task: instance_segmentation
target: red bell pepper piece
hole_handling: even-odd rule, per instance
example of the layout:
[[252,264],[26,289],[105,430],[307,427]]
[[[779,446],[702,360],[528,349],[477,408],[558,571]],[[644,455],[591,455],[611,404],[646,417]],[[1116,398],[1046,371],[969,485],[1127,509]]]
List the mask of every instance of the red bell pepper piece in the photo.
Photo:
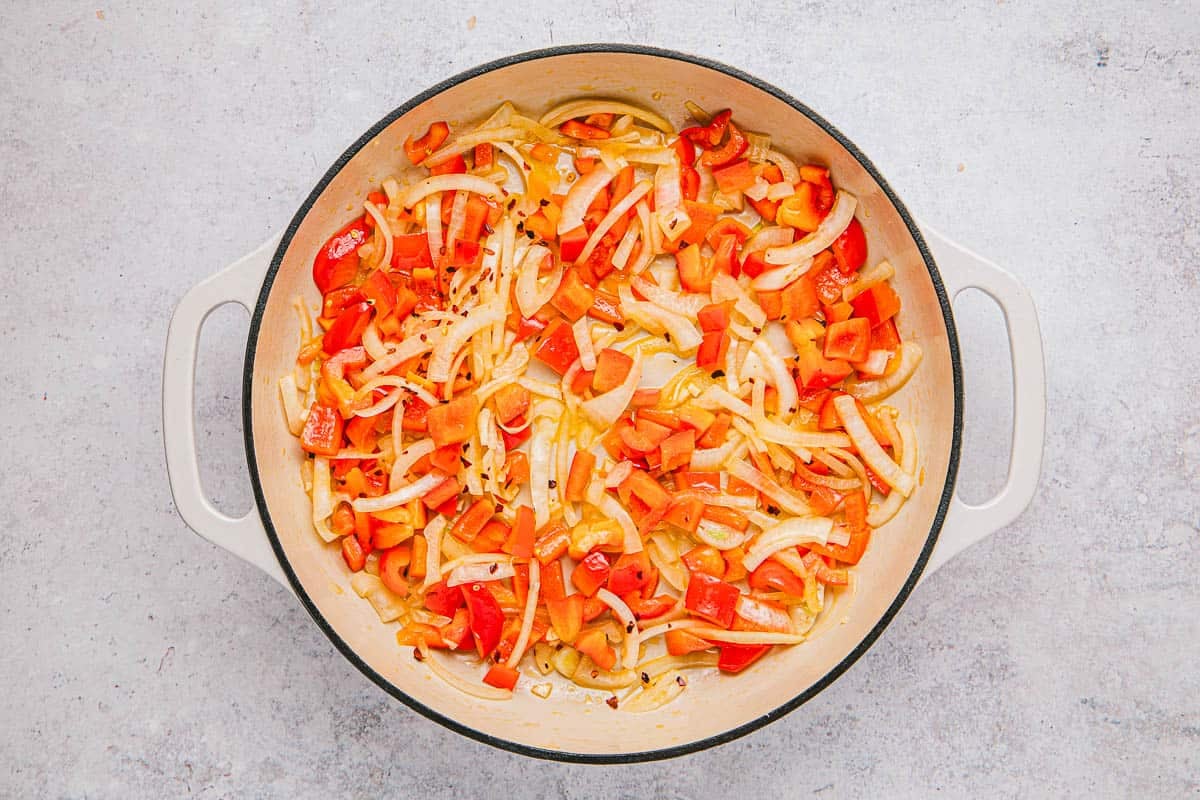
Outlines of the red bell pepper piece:
[[610,348],[604,348],[597,356],[597,365],[592,378],[592,389],[596,392],[601,394],[610,391],[623,383],[628,376],[633,364],[633,360],[630,356]]
[[449,125],[442,120],[431,124],[427,132],[415,141],[411,135],[404,141],[404,150],[411,163],[415,165],[421,164],[425,159],[442,145],[450,133]]
[[571,326],[560,318],[555,318],[547,327],[535,352],[536,357],[556,371],[559,375],[563,375],[579,357],[579,353]]
[[584,596],[579,593],[561,598],[546,598],[545,602],[552,627],[560,639],[568,644],[573,644],[581,629],[583,622]]
[[494,146],[490,143],[482,143],[474,147],[474,168],[479,171],[490,169],[494,161]]
[[513,690],[519,678],[520,674],[518,670],[501,663],[493,664],[482,680],[484,683],[499,689]]
[[522,386],[514,383],[507,384],[499,389],[493,397],[496,409],[496,415],[500,422],[507,424],[517,417],[525,414],[529,409],[531,397],[530,391]]
[[842,273],[847,275],[856,271],[862,267],[866,260],[867,254],[867,244],[863,228],[856,218],[852,218],[847,228],[834,242],[830,247],[836,259],[838,266]]
[[610,138],[611,134],[602,128],[575,120],[569,120],[561,125],[559,129],[562,134],[574,138],[586,140],[598,140]]
[[695,431],[689,429],[672,434],[662,441],[659,446],[661,462],[661,469],[665,472],[688,466],[691,462],[692,454],[695,448]]
[[872,329],[870,348],[872,350],[880,349],[893,351],[898,348],[901,341],[893,319],[888,319]]
[[730,673],[738,673],[754,663],[771,649],[772,645],[742,645],[726,643],[719,646],[719,654],[718,667],[720,671]]
[[341,542],[341,546],[343,558],[349,569],[353,572],[359,572],[364,568],[367,556],[367,552],[359,541],[357,537],[353,536],[345,536]]
[[332,290],[324,295],[322,305],[321,316],[328,320],[335,320],[347,307],[366,300],[366,296],[360,287],[351,285]]
[[[450,475],[433,488],[421,499],[426,508],[440,510],[443,505],[454,503],[462,487],[456,477]],[[455,513],[452,505],[447,511],[451,514]]]
[[465,542],[471,542],[478,536],[491,519],[495,512],[495,505],[491,500],[485,497],[481,497],[469,506],[452,525],[449,532],[459,540]]
[[707,650],[713,647],[713,644],[690,633],[685,630],[671,630],[666,633],[665,640],[668,653],[674,656],[685,655],[689,653]]
[[723,577],[725,572],[725,563],[720,551],[709,545],[698,545],[682,555],[681,560],[690,572],[703,574],[719,579]]
[[756,176],[749,161],[741,158],[723,167],[713,169],[713,176],[720,191],[729,194],[744,190],[752,186],[756,181]]
[[345,226],[327,240],[315,257],[313,264],[313,280],[322,295],[353,281],[358,272],[358,261],[357,250],[367,239],[367,227],[361,217]]
[[578,259],[589,237],[589,233],[583,224],[560,235],[559,240],[560,260],[565,263],[572,263]]
[[432,269],[433,263],[429,248],[427,235],[423,233],[393,236],[393,252],[390,266],[403,274],[412,275],[414,269]]
[[322,347],[323,351],[331,355],[346,349],[355,347],[361,343],[363,333],[371,319],[371,304],[364,301],[350,306],[344,309],[324,335]]
[[330,406],[313,403],[301,434],[301,446],[305,451],[318,455],[335,456],[341,447],[344,424],[343,418],[337,409]]
[[855,316],[866,318],[873,329],[892,318],[900,309],[900,299],[894,290],[886,283],[880,283],[854,298],[851,302]]
[[742,156],[749,147],[749,139],[731,122],[728,126],[728,136],[724,145],[718,148],[707,151],[700,156],[700,164],[704,166],[719,167],[729,164]]
[[729,334],[725,331],[711,331],[703,334],[702,341],[697,351],[696,364],[699,368],[712,371],[723,368],[730,342]]
[[499,646],[504,623],[504,613],[494,596],[483,584],[477,582],[463,588],[462,594],[465,598],[470,628],[480,658],[486,659]]
[[427,609],[436,614],[449,617],[453,616],[456,610],[465,604],[464,593],[460,587],[447,587],[444,582],[440,581],[427,589],[424,598],[424,604]]
[[689,164],[685,164],[681,166],[680,175],[681,196],[686,201],[696,201],[699,194],[700,182],[700,178],[699,174],[695,168]]
[[853,371],[853,367],[847,361],[826,359],[814,343],[809,342],[797,349],[797,366],[799,373],[797,377],[797,386],[801,389],[820,389],[827,388],[843,380]]
[[826,359],[842,359],[853,362],[863,361],[868,357],[871,335],[871,326],[866,318],[856,317],[828,325],[826,332],[823,354]]
[[576,565],[571,578],[572,583],[584,596],[591,597],[604,584],[608,577],[611,569],[605,554],[597,551],[591,553]]
[[616,665],[616,652],[607,644],[607,636],[602,628],[593,628],[579,634],[575,642],[576,649],[590,657],[600,669],[610,670]]
[[365,299],[372,304],[378,319],[386,318],[397,305],[397,290],[383,269],[375,269],[360,287]]
[[437,447],[466,442],[471,436],[475,428],[479,409],[478,399],[472,394],[458,396],[449,402],[429,409],[427,417],[430,434]]
[[694,165],[696,155],[695,151],[695,147],[691,139],[680,134],[672,145],[672,147],[678,155],[681,166],[690,167]]
[[725,331],[729,328],[734,301],[727,301],[706,305],[699,310],[697,320],[703,332]]
[[691,573],[685,597],[685,607],[694,614],[710,621],[724,628],[728,628],[733,622],[736,603],[740,593],[736,587],[717,578],[702,572]]
[[569,502],[580,502],[584,499],[587,487],[594,477],[593,473],[596,461],[596,456],[588,450],[577,450],[571,462],[564,494]]
[[612,566],[608,576],[607,587],[611,592],[620,596],[639,590],[648,582],[652,568],[647,554],[643,551],[635,554],[622,554]]
[[457,650],[464,648],[471,640],[471,635],[469,623],[469,614],[465,608],[459,608],[453,612],[451,621],[437,630],[445,645]]
[[557,309],[570,321],[574,322],[583,317],[593,305],[595,300],[595,291],[584,282],[577,269],[568,269],[553,296],[550,302]]
[[749,574],[748,579],[749,586],[753,589],[766,592],[771,591],[778,591],[801,598],[804,594],[804,581],[777,561],[767,560]]

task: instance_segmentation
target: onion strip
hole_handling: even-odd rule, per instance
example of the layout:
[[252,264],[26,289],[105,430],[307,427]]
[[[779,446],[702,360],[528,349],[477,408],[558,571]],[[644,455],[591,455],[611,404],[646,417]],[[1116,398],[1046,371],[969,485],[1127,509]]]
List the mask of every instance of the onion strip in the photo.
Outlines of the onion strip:
[[887,454],[873,436],[859,412],[854,397],[849,395],[842,395],[834,398],[834,407],[853,443],[867,465],[894,489],[907,498],[916,486],[913,476],[903,471]]
[[595,596],[611,609],[613,615],[617,617],[624,629],[624,644],[621,665],[625,668],[631,668],[637,663],[640,644],[640,636],[635,615],[626,603],[606,588],[600,588]]
[[831,245],[846,229],[853,218],[857,202],[854,196],[843,190],[838,190],[832,207],[817,229],[799,241],[789,245],[767,249],[765,259],[768,264],[784,265],[797,263],[814,256]]
[[420,498],[442,482],[446,476],[438,472],[434,471],[413,482],[387,494],[376,497],[353,499],[352,504],[354,510],[362,512],[372,512],[388,510]]
[[522,623],[516,642],[506,664],[509,668],[515,668],[524,654],[532,634],[532,630],[540,593],[540,561],[533,557],[529,562],[529,579],[527,594]]

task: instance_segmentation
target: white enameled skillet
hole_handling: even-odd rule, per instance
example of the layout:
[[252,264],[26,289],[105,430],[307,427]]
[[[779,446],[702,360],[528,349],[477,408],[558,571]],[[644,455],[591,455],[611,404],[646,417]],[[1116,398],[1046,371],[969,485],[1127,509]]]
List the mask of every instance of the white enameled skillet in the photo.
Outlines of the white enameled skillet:
[[[1027,290],[1008,273],[916,223],[865,155],[816,113],[776,88],[727,66],[677,52],[621,45],[583,45],[530,52],[486,64],[441,83],[397,108],[356,141],[320,180],[283,233],[189,291],[176,309],[167,338],[163,401],[167,464],[177,508],[187,524],[204,537],[261,568],[295,594],[339,651],[378,686],[415,710],[465,735],[513,751],[544,758],[605,763],[651,760],[691,752],[741,736],[798,707],[843,673],[878,637],[919,581],[960,551],[1015,519],[1032,498],[1038,479],[1044,432],[1043,356],[1035,308]],[[439,119],[468,124],[507,99],[534,113],[576,96],[607,96],[654,108],[682,124],[686,99],[708,108],[732,107],[745,128],[772,132],[774,146],[801,161],[828,164],[836,184],[857,195],[871,253],[886,255],[896,269],[895,286],[903,299],[900,333],[919,342],[926,355],[915,378],[891,402],[917,426],[924,482],[896,519],[875,537],[857,570],[857,590],[835,608],[839,623],[809,643],[777,652],[742,675],[697,678],[677,700],[650,714],[620,714],[564,683],[544,700],[520,689],[511,702],[497,703],[470,697],[441,682],[397,646],[392,625],[381,624],[371,606],[352,593],[339,551],[322,543],[310,524],[310,502],[299,480],[301,452],[281,413],[276,380],[292,368],[298,337],[293,297],[319,302],[311,277],[312,256],[331,232],[360,212],[361,198],[403,162],[402,140]],[[963,416],[962,374],[950,300],[970,286],[993,297],[1005,314],[1012,355],[1014,429],[1008,479],[998,495],[982,505],[967,506],[954,495]],[[246,353],[243,398],[245,444],[257,508],[238,520],[217,512],[202,493],[195,452],[194,375],[199,330],[210,311],[227,302],[241,303],[252,315]]]

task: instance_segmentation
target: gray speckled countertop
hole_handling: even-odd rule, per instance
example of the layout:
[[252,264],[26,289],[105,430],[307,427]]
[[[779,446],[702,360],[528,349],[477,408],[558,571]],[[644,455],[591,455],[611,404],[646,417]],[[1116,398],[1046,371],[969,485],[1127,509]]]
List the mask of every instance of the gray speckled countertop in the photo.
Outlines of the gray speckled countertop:
[[[315,10],[310,2],[174,4],[178,9],[25,2],[0,7],[0,322],[11,381],[0,438],[9,459],[0,477],[0,497],[13,514],[0,546],[0,797],[475,796],[549,797],[1193,796],[1200,791],[1200,328],[1196,321],[1200,251],[1200,22],[1190,4],[967,2],[730,3],[702,12],[694,2],[615,3],[583,16],[569,4],[532,1],[513,14],[471,0],[427,17],[413,3],[355,11]],[[159,396],[162,352],[169,312],[186,289],[283,227],[324,168],[376,118],[435,81],[502,54],[553,44],[606,40],[665,45],[729,62],[780,86],[827,116],[870,155],[917,216],[1011,269],[1031,290],[1040,309],[1048,366],[1048,437],[1041,491],[1023,518],[954,561],[921,586],[877,644],[847,674],[799,711],[727,747],[664,763],[623,767],[558,766],[509,755],[450,733],[386,697],[337,654],[293,598],[252,568],[190,534],[175,513],[163,466]],[[220,506],[239,513],[251,505],[240,440],[239,375],[247,318],[226,307],[205,328],[198,395],[205,479]],[[967,365],[966,497],[981,500],[1000,483],[1008,421],[1000,319],[985,300],[964,296],[957,305]]]

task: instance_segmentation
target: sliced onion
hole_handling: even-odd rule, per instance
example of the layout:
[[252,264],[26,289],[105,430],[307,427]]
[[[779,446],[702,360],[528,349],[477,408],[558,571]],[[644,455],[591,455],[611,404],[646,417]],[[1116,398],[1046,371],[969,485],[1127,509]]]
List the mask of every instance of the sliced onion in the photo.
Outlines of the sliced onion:
[[404,477],[414,464],[434,451],[436,447],[432,439],[424,437],[403,450],[396,450],[397,454],[392,466],[389,488],[390,491],[395,491],[401,488]]
[[581,410],[593,425],[602,431],[612,426],[626,409],[631,401],[641,379],[642,369],[642,359],[641,350],[637,349],[634,354],[633,365],[622,384],[609,391],[581,403]]
[[607,493],[603,493],[598,508],[611,519],[619,524],[623,533],[623,552],[629,554],[641,552],[644,547],[636,526],[629,514],[613,496]]
[[776,291],[784,288],[809,271],[814,263],[811,257],[796,262],[765,270],[753,279],[751,284],[756,291]]
[[290,373],[281,378],[278,383],[282,402],[289,431],[295,436],[300,436],[305,423],[306,410],[301,404],[298,394],[298,390],[294,375]]
[[914,342],[902,342],[899,346],[897,352],[898,361],[893,372],[876,380],[856,383],[847,386],[847,392],[865,402],[873,402],[884,398],[898,390],[909,380],[922,360],[923,353],[919,345]]
[[808,482],[824,486],[839,492],[845,492],[861,489],[861,481],[856,478],[842,477],[836,477],[828,475],[821,475],[814,472],[802,464],[796,463],[794,467],[795,472]]
[[591,334],[589,319],[585,314],[571,326],[577,348],[580,354],[580,361],[582,369],[590,371],[595,369],[597,364],[597,358]]
[[749,198],[757,202],[766,198],[771,185],[765,179],[760,176],[756,180],[754,184],[744,190],[744,195]]
[[775,164],[780,168],[782,174],[783,180],[795,186],[800,180],[800,175],[799,170],[791,159],[785,155],[775,150],[768,150],[765,156],[765,160]]
[[783,358],[774,348],[768,339],[764,337],[760,337],[751,348],[757,353],[765,366],[771,382],[776,389],[779,414],[791,415],[798,409],[798,393],[795,382]]
[[811,509],[804,499],[778,484],[779,483],[758,470],[747,462],[739,461],[729,466],[729,474],[748,484],[776,503],[785,511],[791,514],[803,516],[811,513]]
[[766,560],[783,549],[812,542],[822,545],[829,540],[829,531],[833,529],[833,521],[827,517],[793,517],[764,530],[746,553],[742,562],[748,570],[754,571]]
[[450,221],[446,232],[445,247],[447,253],[453,255],[456,242],[462,234],[466,221],[465,216],[469,195],[465,192],[456,192],[452,204]]
[[513,126],[497,127],[490,126],[459,136],[453,141],[443,146],[431,154],[422,162],[423,166],[433,167],[452,159],[457,155],[465,152],[480,144],[496,142],[505,142],[522,138],[525,132],[522,128]]
[[765,250],[786,246],[792,243],[794,236],[794,228],[780,226],[764,227],[745,241],[739,256],[743,261],[751,254]]
[[557,290],[562,278],[564,268],[558,263],[544,281],[539,279],[541,265],[546,258],[553,258],[550,250],[542,245],[532,245],[526,251],[521,261],[517,277],[515,296],[517,306],[523,317],[531,317],[543,306],[550,301]]
[[[686,683],[678,671],[671,669],[653,677],[649,683],[643,683],[640,689],[636,689],[620,703],[621,710],[628,713],[644,713],[656,710],[668,704],[682,694],[686,687]],[[643,669],[640,674],[650,677]]]
[[633,248],[640,237],[640,229],[638,225],[630,224],[615,250],[611,262],[615,269],[623,271],[627,267]]
[[894,276],[895,270],[888,261],[884,260],[871,267],[860,272],[856,280],[842,288],[842,300],[848,302],[874,286],[887,280]]
[[428,379],[436,383],[443,383],[451,379],[450,368],[455,357],[470,338],[486,327],[502,321],[507,317],[502,307],[494,307],[476,309],[474,313],[443,329],[446,333],[441,337],[430,336],[435,342],[427,373]]
[[614,466],[607,474],[604,481],[604,489],[615,489],[629,477],[635,466],[632,461],[625,460]]
[[908,497],[916,486],[913,476],[903,471],[887,454],[875,439],[858,410],[854,396],[842,395],[834,398],[834,407],[854,445],[868,466],[895,490]]
[[767,249],[765,259],[768,264],[793,264],[814,256],[831,245],[844,232],[854,216],[857,201],[854,196],[842,190],[838,190],[834,203],[828,214],[816,230],[794,244]]
[[711,302],[710,297],[705,295],[665,289],[640,276],[635,276],[630,280],[631,285],[651,302],[663,309],[687,317],[696,317],[699,311]]
[[433,344],[428,335],[424,341],[418,336],[412,336],[403,340],[393,351],[383,358],[372,363],[362,371],[361,376],[364,381],[369,381],[388,372],[407,361],[432,350]]
[[750,325],[761,328],[767,321],[766,313],[761,307],[732,276],[719,272],[713,278],[711,293],[713,302],[719,303],[728,300],[735,300],[735,310],[742,314]]
[[694,535],[703,543],[723,551],[738,547],[745,542],[748,537],[748,532],[739,531],[734,528],[707,520],[701,520]]
[[426,564],[426,575],[422,587],[427,590],[440,580],[441,572],[440,568],[442,545],[442,537],[448,525],[447,519],[439,514],[428,520],[424,530],[424,535],[427,541]]
[[582,264],[588,259],[605,234],[638,202],[649,192],[653,184],[648,180],[642,180],[636,184],[624,198],[611,208],[591,234],[575,263]]
[[510,578],[515,575],[515,569],[510,559],[495,559],[491,563],[471,564],[464,564],[456,567],[450,571],[445,581],[448,588],[471,583],[500,580]]
[[[414,462],[410,462],[404,466],[404,472],[397,473],[396,468],[400,460],[400,456],[403,452],[403,422],[404,402],[403,398],[394,408],[391,423],[392,450],[395,460],[392,465],[389,481],[389,491],[393,491],[399,488],[404,478],[404,475]],[[430,444],[432,447],[432,440],[428,440]]]
[[838,546],[845,546],[849,545],[851,538],[849,531],[844,526],[834,526],[827,537],[826,544]]
[[442,482],[446,476],[435,470],[414,482],[381,496],[366,498],[356,498],[351,502],[355,511],[368,512],[382,511],[397,507],[422,497]]
[[599,165],[594,169],[574,182],[568,192],[564,202],[557,230],[560,235],[569,232],[582,225],[588,208],[599,193],[606,188],[615,176],[613,172],[603,165]]
[[860,375],[883,376],[893,355],[893,351],[880,349],[869,351],[867,359],[856,366]]
[[672,242],[678,239],[690,226],[690,218],[682,206],[682,193],[680,181],[680,169],[678,157],[673,157],[670,162],[659,167],[655,174],[654,189],[655,214],[660,230],[667,240]]
[[[386,387],[398,387],[407,391],[411,392],[431,407],[438,404],[439,399],[418,383],[390,374],[372,378],[355,392],[354,398],[356,402],[370,396],[375,389]],[[357,412],[358,416],[373,416],[385,409],[368,414],[364,409]]]
[[651,262],[661,247],[661,232],[653,222],[647,203],[643,201],[636,206],[641,227],[642,246],[636,261],[629,267],[629,271],[635,275],[640,274]]
[[[916,435],[910,423],[902,421],[897,426],[902,443],[901,468],[906,474],[915,475],[918,457]],[[890,521],[898,511],[905,499],[899,492],[892,492],[880,505],[868,513],[867,524],[874,528],[878,528]]]
[[380,457],[380,453],[376,452],[367,452],[350,448],[345,448],[340,450],[334,455],[329,457],[329,461],[376,459]]
[[624,644],[621,665],[625,668],[630,669],[637,663],[640,644],[639,630],[635,616],[627,604],[616,595],[607,589],[602,588],[597,591],[595,596],[611,609],[612,613],[620,622],[624,630]]
[[687,630],[707,626],[706,622],[695,619],[679,619],[668,622],[654,625],[641,631],[641,641],[645,642],[674,630]]
[[331,486],[331,477],[329,460],[322,456],[317,456],[313,459],[312,496],[312,518],[315,529],[327,543],[339,538],[328,526],[326,521],[333,512],[335,504]]
[[482,699],[495,701],[510,700],[514,694],[509,690],[500,689],[483,683],[478,683],[464,679],[455,672],[440,662],[440,657],[435,656],[426,643],[423,637],[419,637],[417,647],[422,656],[422,661],[432,672],[454,689],[465,694]]
[[400,199],[401,207],[411,209],[418,202],[431,195],[449,191],[457,191],[472,192],[490,198],[499,197],[503,190],[495,184],[480,177],[467,174],[444,174],[426,178],[406,188]]
[[790,196],[794,193],[795,189],[794,185],[787,181],[782,181],[770,185],[766,193],[767,199],[774,202],[783,200]]
[[443,256],[447,251],[443,239],[441,220],[441,194],[435,193],[425,197],[426,236],[433,266],[437,267],[441,262]]
[[712,471],[718,469],[730,456],[739,442],[736,438],[730,437],[723,446],[715,448],[693,450],[689,468],[695,471]]
[[687,354],[696,349],[702,341],[702,335],[690,319],[680,314],[669,311],[653,303],[636,300],[629,286],[622,283],[618,290],[622,313],[652,331],[664,330],[669,335],[672,346],[681,354]]
[[872,496],[873,488],[871,484],[864,465],[857,457],[847,451],[840,448],[829,448],[827,453],[834,455],[843,461],[857,477],[859,485],[864,495],[865,500],[869,502]]
[[539,121],[544,127],[553,128],[570,119],[589,116],[593,114],[610,113],[616,115],[627,115],[644,121],[668,135],[674,132],[670,122],[657,114],[642,108],[618,101],[585,99],[568,102],[555,107],[544,114]]
[[393,238],[389,224],[385,216],[374,203],[368,200],[364,202],[364,208],[372,218],[378,230],[383,237],[385,244],[383,256],[376,265],[386,267],[391,264],[393,249]]
[[536,557],[529,560],[529,581],[527,589],[527,595],[521,627],[515,644],[506,664],[510,668],[515,668],[525,653],[531,636],[540,594],[540,562]]

